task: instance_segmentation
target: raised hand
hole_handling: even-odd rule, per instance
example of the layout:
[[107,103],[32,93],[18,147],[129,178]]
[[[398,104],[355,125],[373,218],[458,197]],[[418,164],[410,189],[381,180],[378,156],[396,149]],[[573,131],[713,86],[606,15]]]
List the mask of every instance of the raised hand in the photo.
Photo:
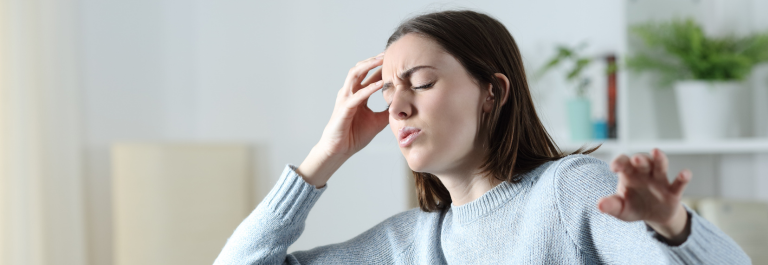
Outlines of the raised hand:
[[368,99],[371,95],[382,87],[381,68],[374,71],[368,80],[362,81],[370,71],[383,63],[383,53],[376,56],[359,62],[353,67],[349,71],[344,84],[338,92],[333,112],[329,121],[324,130],[320,140],[312,149],[307,157],[297,169],[298,173],[304,178],[306,182],[319,188],[323,187],[332,174],[350,157],[368,144],[381,131],[388,125],[388,111],[374,112],[367,106]]
[[362,81],[370,70],[382,64],[383,60],[383,53],[359,62],[349,71],[343,87],[338,92],[336,102],[333,113],[329,122],[325,128],[319,144],[323,146],[328,153],[350,156],[363,148],[381,131],[388,125],[388,111],[374,112],[366,105],[370,96],[382,87],[381,69],[377,69],[367,81]]
[[657,149],[653,149],[650,156],[643,154],[634,155],[631,159],[625,155],[620,155],[611,162],[611,170],[619,174],[619,179],[616,194],[600,199],[598,203],[598,209],[623,221],[632,221],[643,220],[656,231],[667,239],[669,243],[676,244],[683,243],[690,233],[687,213],[680,202],[684,188],[691,179],[691,172],[687,170],[681,171],[670,185],[667,176],[668,160],[664,153]]

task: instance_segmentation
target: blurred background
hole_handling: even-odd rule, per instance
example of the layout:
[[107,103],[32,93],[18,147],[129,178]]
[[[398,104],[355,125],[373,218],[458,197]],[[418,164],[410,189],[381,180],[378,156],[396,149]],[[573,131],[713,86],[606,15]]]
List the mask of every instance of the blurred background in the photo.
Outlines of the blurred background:
[[[449,1],[188,1],[0,0],[0,264],[211,264],[230,234],[271,188],[287,164],[299,165],[317,141],[332,112],[336,94],[351,66],[382,51],[391,32],[406,18],[426,12],[466,8],[489,14],[507,25],[522,53],[539,113],[552,136],[564,151],[603,143],[594,156],[607,161],[622,153],[648,152],[656,146],[670,155],[670,178],[685,167],[693,170],[693,179],[686,191],[687,203],[709,211],[705,216],[737,240],[757,265],[768,246],[768,121],[768,65],[760,60],[749,64],[747,75],[736,82],[741,91],[716,114],[731,111],[728,128],[737,128],[720,135],[692,136],[684,129],[682,102],[699,101],[676,93],[678,83],[658,83],[662,76],[652,71],[631,71],[627,60],[647,48],[633,32],[632,25],[690,18],[709,36],[750,36],[768,31],[768,0],[725,0]],[[396,213],[416,207],[408,168],[388,126],[364,149],[341,167],[308,217],[306,229],[289,252],[348,240]],[[374,111],[386,108],[379,92],[368,103]],[[712,114],[694,111],[694,119],[712,120]],[[708,79],[676,75],[676,81]],[[565,49],[571,53],[550,65]],[[583,68],[572,70],[582,58]]]

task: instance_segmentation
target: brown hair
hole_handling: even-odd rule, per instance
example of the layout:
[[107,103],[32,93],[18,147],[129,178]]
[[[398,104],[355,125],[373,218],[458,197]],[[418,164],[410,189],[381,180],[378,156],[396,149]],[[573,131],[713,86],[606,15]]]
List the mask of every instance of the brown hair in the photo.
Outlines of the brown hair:
[[[508,99],[503,106],[501,100],[495,100],[493,110],[481,121],[480,132],[488,134],[486,145],[489,149],[481,166],[482,174],[489,175],[501,181],[518,182],[521,175],[532,170],[546,162],[557,160],[565,156],[556,145],[539,119],[529,90],[521,55],[513,38],[503,24],[486,14],[466,10],[464,11],[447,11],[425,14],[410,19],[401,24],[390,37],[387,42],[387,47],[408,33],[415,33],[434,40],[448,53],[455,57],[473,78],[481,84],[491,84],[493,95],[505,96],[498,80],[494,77],[494,73],[502,73],[509,79],[510,85]],[[420,209],[429,212],[445,209],[452,202],[449,192],[437,177],[429,173],[412,171],[415,181]],[[573,152],[588,154],[600,147],[598,146],[587,150],[581,148]]]

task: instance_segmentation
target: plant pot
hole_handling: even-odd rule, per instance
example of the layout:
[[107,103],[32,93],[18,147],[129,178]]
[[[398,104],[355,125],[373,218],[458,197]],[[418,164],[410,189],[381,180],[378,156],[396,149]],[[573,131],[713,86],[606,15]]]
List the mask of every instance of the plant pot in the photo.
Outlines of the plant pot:
[[738,118],[735,109],[736,105],[735,101],[738,94],[743,87],[742,83],[734,81],[719,81],[715,82],[701,81],[679,81],[674,85],[683,138],[690,141],[697,141],[723,139],[738,136],[739,132]]
[[591,110],[590,101],[583,97],[577,97],[567,101],[568,118],[572,141],[582,141],[591,140],[593,136],[593,125],[591,119]]

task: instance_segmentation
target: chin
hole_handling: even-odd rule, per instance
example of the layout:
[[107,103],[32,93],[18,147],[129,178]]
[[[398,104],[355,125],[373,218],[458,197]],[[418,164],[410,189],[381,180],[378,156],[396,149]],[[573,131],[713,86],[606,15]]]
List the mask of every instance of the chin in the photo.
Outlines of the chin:
[[414,163],[407,160],[408,165],[411,170],[417,172],[423,172],[423,167],[421,167],[418,163]]
[[415,152],[412,148],[408,154],[403,154],[410,169],[417,172],[429,172],[429,162],[427,161],[429,156]]

